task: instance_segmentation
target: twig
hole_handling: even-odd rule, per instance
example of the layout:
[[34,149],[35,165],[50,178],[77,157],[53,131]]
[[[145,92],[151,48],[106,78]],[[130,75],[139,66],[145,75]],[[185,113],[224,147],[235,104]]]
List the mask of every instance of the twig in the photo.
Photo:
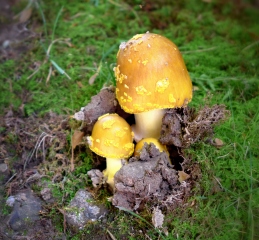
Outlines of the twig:
[[215,49],[219,47],[212,47],[210,48],[198,50],[185,51],[181,51],[182,54],[197,53],[211,51],[215,50]]
[[220,185],[221,189],[225,189],[224,188],[218,179],[214,176],[214,178],[219,185]]
[[8,180],[5,184],[5,187],[17,174],[18,173],[14,173]]
[[[70,48],[72,46],[69,38],[59,38],[54,40],[50,43],[46,52],[46,57],[41,65],[29,76],[26,78],[28,79],[32,78],[40,69],[42,65],[46,64],[48,60],[49,60],[54,67],[59,71],[59,73],[63,75],[64,74],[67,78],[71,80],[71,77],[61,68],[58,65],[54,60],[50,59],[50,52],[52,48],[52,47],[56,42],[63,43],[67,44]],[[49,73],[46,82],[48,82],[50,78],[52,70],[51,68],[49,71]]]
[[247,46],[243,49],[240,51],[242,52],[247,50],[253,47],[258,44],[259,44],[259,41],[257,41]]
[[[26,160],[24,164],[24,169],[23,167],[24,171],[28,162],[29,163],[36,151],[36,159],[37,157],[37,152],[39,148],[43,141],[43,148],[45,147],[45,145],[44,145],[46,137],[54,138],[55,137],[44,132],[42,132],[38,139],[34,148],[32,152]],[[45,161],[45,155],[44,148],[43,151],[43,158]]]
[[107,229],[108,230],[106,230],[109,235],[110,236],[112,240],[116,240],[116,239],[112,233]]

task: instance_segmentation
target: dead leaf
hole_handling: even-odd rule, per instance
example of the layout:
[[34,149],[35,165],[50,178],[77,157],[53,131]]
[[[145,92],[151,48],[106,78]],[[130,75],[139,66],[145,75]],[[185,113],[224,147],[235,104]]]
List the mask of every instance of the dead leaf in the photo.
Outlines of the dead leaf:
[[193,86],[193,91],[197,91],[201,89],[197,86]]
[[190,178],[190,175],[186,173],[183,171],[178,171],[179,178],[177,179],[181,182],[182,182]]
[[56,152],[55,157],[56,159],[61,161],[64,162],[65,162],[66,156],[65,154],[57,153]]
[[82,140],[82,139],[84,135],[84,133],[78,130],[75,130],[72,137],[71,141],[72,149],[71,164],[71,171],[74,171],[74,149],[75,149],[77,145],[79,145]]
[[211,189],[212,193],[217,193],[223,191],[224,188],[223,187],[220,181],[221,181],[221,179],[214,176],[214,178],[212,180],[212,187]]
[[83,85],[81,81],[77,81],[77,84],[79,88],[83,88]]
[[89,82],[90,85],[94,85],[93,84],[99,73],[97,71],[95,74],[90,77]]
[[82,139],[84,135],[84,133],[78,130],[75,130],[73,135],[72,138],[71,142],[72,144],[72,149],[74,150],[77,145],[79,145],[82,140]]
[[217,147],[221,147],[225,144],[224,143],[221,139],[217,138],[215,138],[213,142],[215,144],[213,145]]
[[30,7],[25,9],[20,13],[19,20],[20,21],[18,22],[23,23],[29,20],[32,14],[32,8]]
[[52,74],[52,65],[50,65],[49,71],[48,75],[46,79],[46,85],[48,83]]

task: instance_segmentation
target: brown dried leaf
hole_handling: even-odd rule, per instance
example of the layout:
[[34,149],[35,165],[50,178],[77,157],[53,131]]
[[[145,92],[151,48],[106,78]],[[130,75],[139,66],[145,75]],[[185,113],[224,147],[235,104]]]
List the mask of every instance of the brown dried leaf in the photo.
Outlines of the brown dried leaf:
[[71,140],[72,147],[73,151],[77,145],[79,145],[82,140],[82,139],[84,135],[84,133],[78,130],[75,130]]
[[193,91],[197,91],[201,89],[200,88],[196,86],[193,86]]
[[97,77],[99,73],[97,71],[95,74],[90,77],[89,82],[90,85],[93,85],[95,80]]
[[77,84],[79,88],[83,88],[84,85],[83,85],[81,81],[77,81]]
[[74,150],[79,143],[81,142],[84,135],[84,133],[78,130],[75,130],[75,131],[72,137],[71,141],[72,149],[71,164],[71,171],[74,171]]
[[66,158],[66,155],[65,154],[57,153],[56,152],[55,157],[57,160],[62,160],[60,161],[65,162]]
[[214,146],[218,147],[222,147],[224,144],[224,143],[221,139],[217,138],[215,138],[213,142],[214,142]]
[[32,14],[32,8],[30,7],[25,9],[20,13],[19,20],[20,24],[21,23],[25,22],[30,19],[30,18]]
[[190,175],[186,173],[183,171],[178,171],[179,178],[177,179],[181,182],[182,182],[190,178]]

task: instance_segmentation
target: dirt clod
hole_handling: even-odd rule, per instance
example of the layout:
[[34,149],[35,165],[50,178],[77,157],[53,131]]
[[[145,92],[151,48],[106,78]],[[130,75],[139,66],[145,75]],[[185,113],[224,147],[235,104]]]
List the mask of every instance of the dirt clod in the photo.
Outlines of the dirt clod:
[[165,207],[168,209],[174,208],[183,202],[184,195],[190,193],[190,184],[186,182],[180,183],[178,180],[178,173],[169,162],[169,156],[164,152],[159,152],[153,144],[145,144],[144,149],[141,153],[139,158],[134,157],[129,160],[129,164],[122,167],[116,174],[114,179],[115,183],[115,193],[112,201],[115,206],[125,208],[131,210],[141,210],[146,202],[153,206],[158,205],[161,207]]
[[128,115],[121,108],[118,103],[116,99],[115,92],[115,87],[111,86],[109,87],[103,88],[98,94],[92,97],[90,103],[89,103],[84,107],[82,107],[80,111],[74,114],[74,117],[76,120],[83,121],[84,125],[81,131],[82,131],[87,135],[91,134],[92,129],[95,123],[99,117],[105,114],[110,113],[117,113],[121,116],[124,117]]
[[87,172],[87,174],[90,178],[94,187],[97,188],[99,188],[104,182],[104,176],[102,172],[98,169],[91,169],[91,170]]
[[179,147],[183,146],[182,145],[182,137],[181,122],[179,114],[177,113],[177,109],[168,109],[165,114],[163,118],[163,122],[161,132],[161,136],[160,141],[164,144],[169,145],[173,145]]
[[226,119],[230,114],[225,105],[214,105],[211,107],[206,105],[196,112],[195,109],[189,107],[176,109],[168,109],[165,114],[162,121],[162,127],[160,140],[162,144],[167,145],[172,145],[183,148],[188,148],[193,144],[199,141],[203,141],[207,138],[211,138],[214,133],[214,127]]

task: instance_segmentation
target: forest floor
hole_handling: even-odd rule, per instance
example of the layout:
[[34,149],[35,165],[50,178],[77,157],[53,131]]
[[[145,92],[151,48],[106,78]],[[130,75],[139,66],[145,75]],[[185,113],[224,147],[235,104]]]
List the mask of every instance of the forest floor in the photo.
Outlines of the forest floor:
[[[193,1],[176,1],[162,0],[157,3],[153,1],[114,0],[100,1],[76,1],[0,0],[0,74],[0,239],[58,239],[252,239],[258,239],[259,213],[259,166],[258,157],[259,111],[258,107],[259,95],[259,27],[258,22],[259,10],[258,1],[223,1],[219,0]],[[213,125],[213,132],[200,138],[191,145],[177,150],[170,148],[171,155],[177,152],[176,172],[180,170],[180,165],[185,164],[190,177],[185,181],[192,187],[179,206],[171,209],[160,208],[164,214],[163,227],[155,228],[152,219],[153,213],[158,205],[147,202],[140,211],[123,211],[114,207],[108,199],[112,195],[106,187],[94,189],[87,172],[94,168],[105,169],[105,162],[90,151],[83,138],[75,144],[75,132],[84,128],[83,124],[71,117],[77,112],[91,102],[91,98],[99,93],[103,89],[116,84],[113,69],[116,65],[116,56],[120,43],[128,40],[136,34],[148,32],[147,31],[163,35],[173,41],[178,47],[182,54],[193,83],[194,92],[192,102],[188,105],[197,113],[218,109],[226,115],[217,124]],[[10,230],[10,216],[13,209],[5,203],[7,199],[29,189],[42,201],[42,189],[50,188],[55,201],[43,203],[40,218],[25,231]],[[106,221],[89,223],[83,229],[75,232],[67,226],[64,216],[67,206],[79,189],[87,189],[97,201],[102,203],[110,211]],[[70,171],[72,159],[75,171]]]

